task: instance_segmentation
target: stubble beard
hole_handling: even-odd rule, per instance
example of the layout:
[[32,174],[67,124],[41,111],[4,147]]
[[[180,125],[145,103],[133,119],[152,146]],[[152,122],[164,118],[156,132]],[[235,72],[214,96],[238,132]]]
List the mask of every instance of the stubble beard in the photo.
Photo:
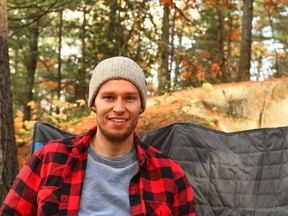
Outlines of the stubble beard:
[[116,131],[115,133],[115,130],[110,130],[106,127],[105,127],[103,122],[101,121],[99,122],[98,120],[98,128],[101,132],[101,133],[106,140],[112,143],[116,143],[114,144],[120,143],[126,140],[134,131],[137,125],[138,121],[137,117],[136,119],[134,119],[132,123],[125,131],[126,132],[122,132]]

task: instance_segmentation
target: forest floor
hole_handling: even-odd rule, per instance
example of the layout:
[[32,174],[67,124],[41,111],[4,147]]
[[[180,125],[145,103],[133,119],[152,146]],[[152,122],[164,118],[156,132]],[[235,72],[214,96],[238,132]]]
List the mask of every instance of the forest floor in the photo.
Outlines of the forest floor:
[[[159,96],[154,96],[148,97],[146,110],[140,117],[137,128],[138,132],[154,130],[176,122],[188,122],[226,132],[230,132],[268,127],[275,127],[288,126],[288,78],[283,78],[279,79],[273,79],[262,81],[220,84],[215,85],[205,84],[199,88],[193,88],[189,90],[183,90]],[[75,134],[83,134],[90,128],[95,125],[95,113],[89,116],[83,117],[73,124],[69,123],[60,126],[61,128]],[[18,148],[18,159],[20,168],[26,163],[30,156],[31,148],[31,141]]]

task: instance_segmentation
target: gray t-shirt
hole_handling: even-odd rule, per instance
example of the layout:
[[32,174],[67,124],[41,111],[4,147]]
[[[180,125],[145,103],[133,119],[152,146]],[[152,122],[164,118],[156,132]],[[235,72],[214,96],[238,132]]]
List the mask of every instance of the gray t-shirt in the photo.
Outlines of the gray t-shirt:
[[137,173],[138,163],[135,149],[123,157],[111,158],[107,158],[97,154],[90,143],[88,150],[88,159],[81,196],[78,214],[80,216],[88,216],[95,215],[100,216],[109,215],[118,216],[130,215],[129,193],[128,190],[131,178]]

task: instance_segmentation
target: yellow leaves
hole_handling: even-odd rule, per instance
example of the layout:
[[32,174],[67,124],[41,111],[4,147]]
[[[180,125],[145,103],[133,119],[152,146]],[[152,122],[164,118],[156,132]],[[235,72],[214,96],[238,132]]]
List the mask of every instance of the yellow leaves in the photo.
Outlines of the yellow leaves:
[[30,106],[32,108],[30,109],[35,109],[36,108],[36,104],[35,101],[32,101],[28,102],[27,106]]
[[235,48],[231,50],[231,55],[232,55],[235,56],[233,55],[238,56],[240,53],[240,47],[235,47]]
[[280,52],[278,53],[277,54],[277,58],[280,59],[282,58],[283,59],[287,58],[287,53],[285,52]]
[[73,104],[68,102],[64,102],[62,105],[63,108],[65,109],[69,109],[73,107]]
[[213,87],[212,84],[205,82],[207,83],[203,83],[202,86],[202,88],[209,93],[213,91]]
[[21,110],[17,109],[16,112],[16,117],[22,120],[23,120],[24,114]]
[[252,53],[253,56],[266,56],[268,54],[267,49],[267,47],[263,45],[254,43],[254,44],[251,45]]
[[182,1],[178,1],[177,0],[176,5],[181,11],[184,10],[187,4]]
[[35,122],[36,121],[31,120],[33,121],[24,121],[24,125],[27,131],[28,130],[32,130],[34,126]]
[[[76,109],[85,105],[86,105],[86,101],[84,99],[80,99],[73,103],[69,102],[61,102],[55,94],[45,108],[47,112],[44,112],[41,118],[43,122],[44,121],[52,124],[53,125],[61,125],[69,120],[69,117],[67,113],[70,113],[72,109]],[[33,129],[36,121],[39,116],[35,115],[38,104],[40,103],[34,102],[36,101],[31,101],[26,104],[32,109],[31,117],[31,121],[24,121],[24,113],[20,109],[16,109],[14,121],[15,135],[16,141],[18,145],[22,145],[30,141],[31,141],[32,137]]]
[[52,99],[51,104],[59,108],[63,107],[62,106],[62,102],[59,100],[57,96],[54,96]]
[[15,136],[15,138],[17,143],[19,144],[23,144],[31,140],[31,135],[33,131],[33,126],[34,128],[35,121],[23,121],[24,117],[24,115],[22,111],[18,109],[17,108],[16,113],[14,120]]
[[66,120],[68,116],[66,116],[68,115],[63,113],[63,112],[58,113],[60,114],[53,114],[53,117],[60,120]]
[[58,125],[62,122],[66,120],[67,120],[68,116],[68,115],[62,112],[61,112],[58,114],[54,113],[51,115],[47,117],[53,126],[54,125]]
[[54,107],[56,107],[60,109],[61,110],[65,110],[70,109],[74,107],[83,106],[87,103],[86,102],[84,99],[80,99],[75,102],[77,103],[64,102],[60,102],[62,101],[58,99],[57,96],[54,96],[51,101],[51,105]]
[[87,103],[86,102],[84,99],[80,99],[75,102],[79,103],[79,106],[83,106]]
[[22,111],[18,109],[17,108],[16,113],[14,120],[14,127],[16,132],[22,128],[23,128],[23,119],[24,115]]

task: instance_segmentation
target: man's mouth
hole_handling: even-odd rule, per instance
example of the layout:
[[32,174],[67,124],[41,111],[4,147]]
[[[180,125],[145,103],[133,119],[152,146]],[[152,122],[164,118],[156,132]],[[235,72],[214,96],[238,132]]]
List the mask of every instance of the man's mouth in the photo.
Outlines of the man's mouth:
[[118,123],[123,123],[127,121],[126,119],[122,119],[121,117],[121,119],[117,118],[118,119],[114,118],[109,119],[113,122]]

